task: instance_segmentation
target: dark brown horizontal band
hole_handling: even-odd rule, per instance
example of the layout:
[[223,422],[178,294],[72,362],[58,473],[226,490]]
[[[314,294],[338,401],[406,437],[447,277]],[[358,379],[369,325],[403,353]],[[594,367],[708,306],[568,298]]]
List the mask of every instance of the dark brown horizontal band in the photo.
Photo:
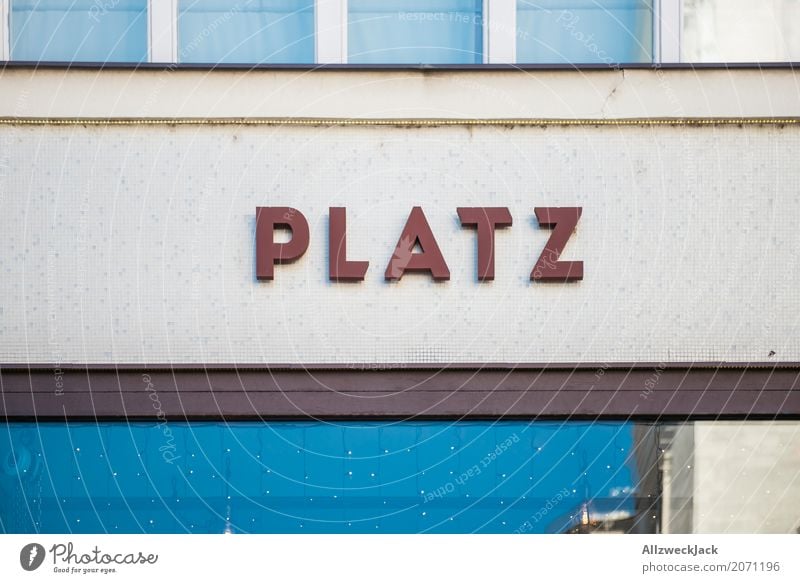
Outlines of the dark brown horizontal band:
[[102,419],[254,419],[344,417],[365,418],[620,418],[645,419],[668,418],[764,418],[777,419],[800,418],[800,363],[632,363],[437,365],[372,364],[260,365],[251,364],[161,365],[0,365],[0,416],[9,420]]
[[73,371],[102,370],[129,371],[151,371],[155,370],[184,371],[254,370],[261,371],[305,370],[333,370],[337,371],[392,370],[400,369],[409,370],[594,370],[607,369],[616,370],[661,368],[666,369],[800,369],[800,361],[705,361],[635,362],[631,361],[611,362],[563,362],[531,363],[491,362],[487,363],[459,362],[448,363],[420,362],[407,363],[397,362],[308,363],[154,363],[150,364],[136,363],[58,363],[42,362],[22,364],[18,363],[0,363],[0,371],[51,371],[57,368]]
[[265,63],[257,64],[235,63],[153,63],[34,61],[0,61],[0,72],[4,69],[123,70],[188,71],[368,71],[379,72],[383,71],[464,72],[511,71],[578,71],[582,72],[618,70],[684,70],[691,71],[714,70],[794,70],[800,67],[800,63],[791,61],[739,62],[659,63],[523,63],[471,64],[323,64]]

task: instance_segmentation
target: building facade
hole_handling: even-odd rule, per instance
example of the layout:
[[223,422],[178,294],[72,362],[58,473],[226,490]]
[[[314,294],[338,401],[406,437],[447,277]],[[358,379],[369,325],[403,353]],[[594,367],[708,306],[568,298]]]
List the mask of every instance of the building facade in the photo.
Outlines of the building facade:
[[8,532],[796,532],[800,526],[800,337],[798,330],[800,79],[790,61],[797,56],[796,2],[776,2],[757,22],[774,44],[759,43],[761,65],[697,63],[729,60],[729,36],[746,8],[717,2],[341,2],[71,2],[5,0],[2,45],[7,62],[0,71],[0,270],[0,375],[3,417],[0,528]]

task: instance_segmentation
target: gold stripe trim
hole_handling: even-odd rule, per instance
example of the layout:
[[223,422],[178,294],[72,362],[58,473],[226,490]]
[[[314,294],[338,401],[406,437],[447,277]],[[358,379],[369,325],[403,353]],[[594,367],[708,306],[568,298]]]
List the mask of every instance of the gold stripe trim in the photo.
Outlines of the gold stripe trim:
[[369,119],[335,118],[181,118],[169,119],[143,118],[139,119],[65,118],[0,118],[0,125],[22,125],[107,126],[130,125],[157,126],[198,125],[227,126],[231,125],[258,126],[384,126],[404,127],[425,126],[707,126],[730,125],[768,125],[773,126],[800,125],[800,118],[697,118],[653,119],[634,118],[628,119]]

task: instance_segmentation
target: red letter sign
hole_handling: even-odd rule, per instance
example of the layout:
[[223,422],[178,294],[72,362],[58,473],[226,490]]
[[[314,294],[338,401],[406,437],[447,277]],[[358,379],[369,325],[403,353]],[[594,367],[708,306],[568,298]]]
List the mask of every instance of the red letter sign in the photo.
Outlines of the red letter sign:
[[478,258],[478,281],[489,281],[494,280],[495,273],[494,232],[496,228],[512,226],[512,217],[507,207],[459,207],[457,211],[462,225],[477,226]]
[[[385,280],[390,281],[400,280],[405,272],[430,272],[434,280],[441,281],[450,279],[450,273],[421,207],[413,207],[385,273]],[[422,253],[412,253],[417,242],[422,249]]]
[[531,274],[531,280],[547,282],[566,282],[583,280],[583,261],[559,261],[560,256],[578,222],[582,212],[582,207],[535,207],[535,213],[540,226],[554,229]]
[[[256,207],[256,274],[258,280],[272,280],[274,276],[274,263],[282,264],[289,263],[298,259],[305,253],[309,244],[309,229],[307,221],[301,211],[288,207]],[[276,226],[287,228],[292,232],[291,240],[286,243],[274,243],[274,231]]]
[[331,281],[362,281],[368,268],[369,261],[347,261],[346,227],[346,209],[342,207],[330,207],[329,212],[329,277]]

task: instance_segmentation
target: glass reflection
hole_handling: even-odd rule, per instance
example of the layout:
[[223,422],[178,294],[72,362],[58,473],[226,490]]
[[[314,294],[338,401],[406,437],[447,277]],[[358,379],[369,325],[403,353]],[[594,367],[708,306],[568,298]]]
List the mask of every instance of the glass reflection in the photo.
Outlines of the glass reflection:
[[687,62],[745,62],[800,61],[800,3],[795,0],[772,0],[768,2],[760,0],[683,0],[682,59]]
[[12,0],[10,7],[11,58],[18,61],[83,62],[116,62],[139,63],[147,60],[147,0],[115,0],[111,2],[99,2],[95,0]]
[[178,17],[179,61],[183,63],[204,63],[208,64],[227,63],[252,64],[277,63],[311,64],[315,59],[315,13],[313,0],[250,0],[234,3],[227,0],[180,0]]
[[656,533],[786,533],[800,530],[800,422],[703,422],[680,424],[438,421],[434,422],[118,423],[9,423],[0,428],[0,531],[9,533],[190,532],[213,533],[370,533]]
[[255,532],[278,533],[307,532],[331,533],[346,532],[568,532],[588,516],[588,525],[614,520],[618,528],[651,528],[637,519],[642,471],[636,452],[654,446],[644,443],[634,425],[614,423],[507,422],[335,423],[310,422],[252,423],[169,423],[158,425],[142,423],[8,424],[0,434],[0,491],[0,519],[4,532]]
[[483,62],[483,2],[478,0],[348,0],[348,62],[359,64],[474,64]]
[[517,0],[517,63],[613,64],[651,62],[653,58],[653,35],[654,13],[652,0]]

